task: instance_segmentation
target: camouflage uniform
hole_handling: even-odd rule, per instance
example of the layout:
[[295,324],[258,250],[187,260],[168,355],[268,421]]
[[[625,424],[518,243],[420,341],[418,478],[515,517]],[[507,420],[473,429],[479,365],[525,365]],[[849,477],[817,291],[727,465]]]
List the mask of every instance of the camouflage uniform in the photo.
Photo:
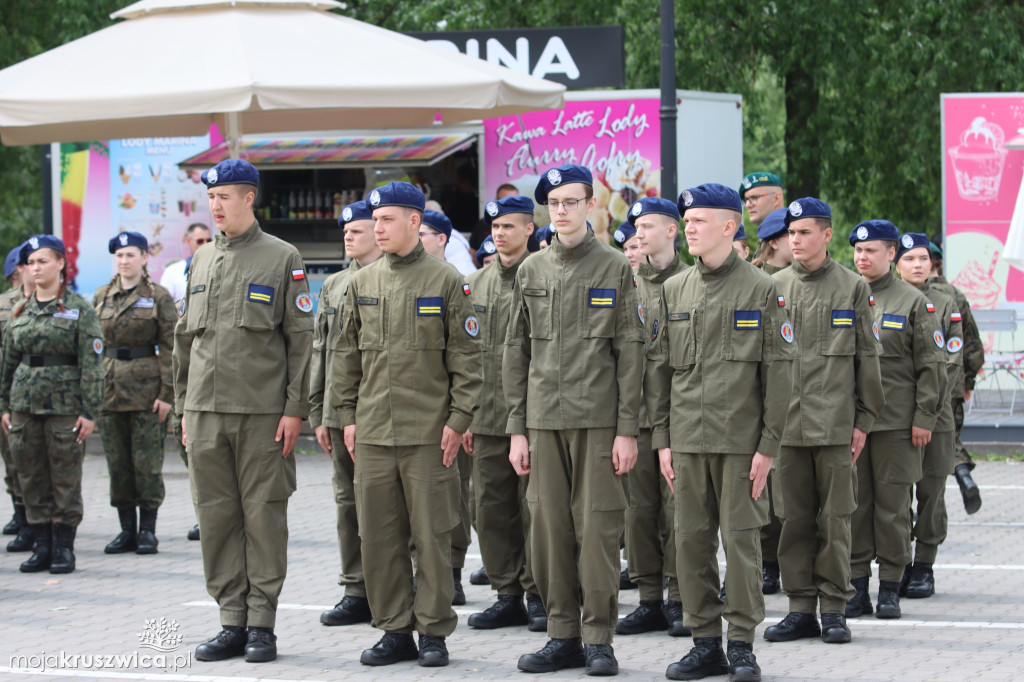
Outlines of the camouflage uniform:
[[[5,468],[5,474],[4,481],[8,495],[10,495],[15,505],[23,505],[21,489],[14,460],[10,448],[7,434],[0,428],[0,450]],[[11,317],[12,311],[22,297],[22,288],[19,286],[0,294],[0,342],[2,342],[3,333]]]
[[163,501],[165,491],[162,477],[163,443],[166,428],[152,408],[155,399],[173,403],[173,390],[171,368],[174,326],[177,320],[174,304],[167,290],[146,278],[128,292],[121,288],[119,276],[95,293],[93,300],[107,346],[103,362],[106,374],[105,399],[99,423],[110,476],[111,505],[157,509]]
[[83,517],[81,481],[84,446],[78,442],[73,429],[79,415],[93,421],[103,406],[102,334],[98,319],[86,299],[66,289],[61,296],[62,312],[56,299],[39,305],[34,295],[30,296],[19,316],[12,318],[5,328],[2,369],[0,376],[0,413],[11,413],[10,445],[13,451],[30,524],[54,523],[77,528]]

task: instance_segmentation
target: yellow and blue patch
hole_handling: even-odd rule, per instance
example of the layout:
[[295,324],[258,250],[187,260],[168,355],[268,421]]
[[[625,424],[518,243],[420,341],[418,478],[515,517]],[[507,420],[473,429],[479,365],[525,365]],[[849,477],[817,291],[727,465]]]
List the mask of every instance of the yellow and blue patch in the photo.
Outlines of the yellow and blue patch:
[[737,309],[734,313],[734,329],[759,329],[761,326],[761,311],[757,310],[745,311]]
[[613,289],[590,288],[589,293],[589,307],[604,307],[611,308],[615,307],[617,290]]
[[419,316],[441,316],[443,312],[443,297],[422,297],[417,299],[416,308],[416,314]]
[[262,303],[269,305],[273,303],[274,293],[274,288],[272,287],[254,284],[250,284],[248,288],[247,298],[248,300]]
[[855,318],[855,310],[832,310],[831,317],[831,327],[853,327]]
[[903,330],[906,325],[906,317],[897,315],[883,314],[881,327],[884,329]]

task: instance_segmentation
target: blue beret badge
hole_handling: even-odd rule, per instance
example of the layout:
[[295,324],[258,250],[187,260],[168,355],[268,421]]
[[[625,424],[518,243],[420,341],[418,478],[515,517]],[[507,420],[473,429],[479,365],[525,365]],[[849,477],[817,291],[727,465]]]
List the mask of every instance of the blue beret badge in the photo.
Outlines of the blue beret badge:
[[555,185],[559,185],[562,180],[560,172],[556,169],[550,169],[547,174],[547,179],[550,184]]
[[789,206],[789,210],[790,214],[794,217],[798,217],[803,213],[803,208],[798,201],[793,201]]
[[216,184],[218,177],[218,173],[216,168],[211,168],[207,174],[207,179],[210,184]]
[[689,207],[693,202],[693,197],[692,193],[688,190],[687,190],[682,193],[682,198],[685,206]]
[[[497,202],[491,201],[486,204],[485,209],[489,216],[493,217],[497,216],[499,209]],[[552,172],[557,172],[556,170]]]
[[483,250],[488,254],[492,254],[496,252],[496,247],[493,241],[485,241],[483,245]]
[[477,337],[479,333],[479,322],[476,316],[471,315],[466,318],[464,326],[467,333],[472,337]]
[[370,197],[370,201],[371,205],[376,206],[380,204],[381,198],[380,193],[376,190],[372,190]]
[[313,305],[312,299],[308,293],[303,292],[298,295],[295,300],[296,306],[299,310],[305,313],[311,312]]
[[857,239],[862,241],[867,239],[868,235],[869,235],[867,227],[863,226],[859,226],[856,231],[856,235]]
[[345,207],[342,212],[342,218],[345,223],[350,222],[352,218],[353,213],[351,207]]
[[914,240],[909,234],[906,234],[901,238],[901,242],[904,248],[909,249],[913,248],[914,244]]
[[634,217],[640,215],[643,209],[643,205],[641,201],[636,201],[632,207],[631,212]]
[[782,337],[785,342],[792,344],[794,337],[794,333],[793,328],[789,321],[783,322],[780,332]]

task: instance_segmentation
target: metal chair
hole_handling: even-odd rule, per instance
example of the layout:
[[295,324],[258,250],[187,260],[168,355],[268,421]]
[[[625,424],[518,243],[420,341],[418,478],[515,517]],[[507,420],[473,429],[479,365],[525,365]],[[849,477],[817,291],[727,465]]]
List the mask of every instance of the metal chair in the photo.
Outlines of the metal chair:
[[1005,390],[1010,391],[1009,414],[1013,413],[1018,390],[1024,385],[1023,367],[1024,359],[1024,350],[1019,350],[1016,339],[1018,322],[1021,318],[1014,309],[980,309],[971,311],[981,334],[993,333],[993,340],[990,351],[986,351],[984,363],[981,370],[983,377],[980,382],[991,381],[995,386],[994,391],[998,393],[1000,407],[984,407],[980,392],[976,388],[968,411],[991,412],[1005,412],[1004,387],[999,379],[1004,376],[1010,380],[1010,387]]

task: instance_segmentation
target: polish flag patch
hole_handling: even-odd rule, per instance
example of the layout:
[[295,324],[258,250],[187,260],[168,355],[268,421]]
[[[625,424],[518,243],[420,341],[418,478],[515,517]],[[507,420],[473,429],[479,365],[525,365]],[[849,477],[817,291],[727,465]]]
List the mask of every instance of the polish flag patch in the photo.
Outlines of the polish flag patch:
[[291,271],[291,276],[293,280],[302,280],[306,278],[304,270],[300,269],[295,270]]
[[469,283],[464,283],[463,286],[463,290],[464,294],[468,296],[469,295],[471,294],[471,290],[469,285],[467,284]]
[[869,296],[869,304],[870,306],[874,306],[877,304],[876,303],[874,298],[873,295]]
[[780,295],[779,297],[778,295],[778,306],[780,307],[784,307],[785,305],[785,300],[784,296]]
[[931,313],[935,313],[935,309],[934,305],[930,302],[926,302],[926,310]]
[[962,317],[960,312],[953,312],[951,315],[951,321],[956,322],[962,322]]

